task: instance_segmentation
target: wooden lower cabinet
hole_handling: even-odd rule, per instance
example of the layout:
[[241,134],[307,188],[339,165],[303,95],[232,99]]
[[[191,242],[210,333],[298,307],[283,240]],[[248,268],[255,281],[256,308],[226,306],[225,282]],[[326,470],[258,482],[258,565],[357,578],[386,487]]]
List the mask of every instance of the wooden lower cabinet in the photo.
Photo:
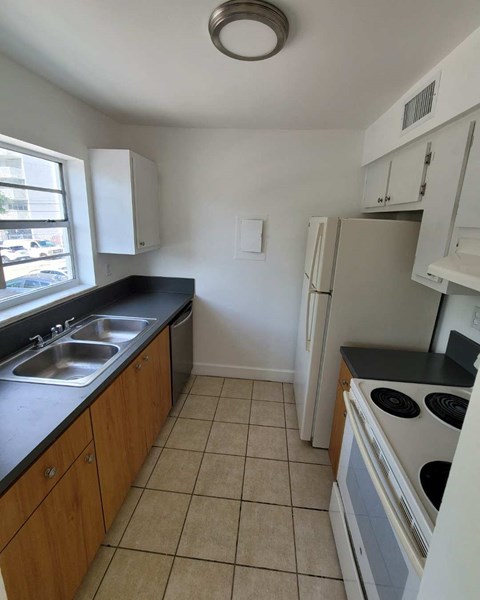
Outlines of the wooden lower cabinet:
[[[87,410],[74,421],[69,427],[30,467],[0,498],[0,552],[54,487],[86,446],[92,439],[92,432],[89,411]],[[55,471],[53,476],[46,476],[46,472],[53,468]]]
[[94,444],[91,442],[3,551],[0,555],[0,566],[7,594],[8,600],[62,600],[71,599],[85,574],[105,534],[96,466]]
[[97,452],[97,462],[105,524],[107,530],[113,521],[135,476],[136,470],[141,462],[141,457],[146,449],[142,443],[142,437],[138,435],[140,425],[134,400],[130,403],[128,390],[123,384],[123,376],[119,376],[101,395],[90,407],[94,435]]
[[350,387],[350,383],[352,376],[345,362],[342,359],[337,386],[337,391],[331,435],[329,447],[329,455],[335,480],[337,476],[346,417],[346,409],[343,396],[344,391],[349,391]]
[[149,399],[145,408],[146,413],[145,417],[147,445],[150,449],[158,436],[172,406],[170,351],[170,341],[169,328],[165,328],[142,353],[142,359],[145,365],[145,375],[140,383],[139,392],[140,396]]
[[169,329],[166,328],[137,356],[123,372],[91,406],[92,424],[97,451],[99,476],[105,523],[107,530],[112,523],[129,489],[161,429],[171,407],[171,391]]
[[132,483],[136,477],[172,406],[169,327],[167,327],[143,350],[92,404],[37,460],[0,498],[0,567],[9,600],[71,600],[104,538],[106,528],[110,527]]

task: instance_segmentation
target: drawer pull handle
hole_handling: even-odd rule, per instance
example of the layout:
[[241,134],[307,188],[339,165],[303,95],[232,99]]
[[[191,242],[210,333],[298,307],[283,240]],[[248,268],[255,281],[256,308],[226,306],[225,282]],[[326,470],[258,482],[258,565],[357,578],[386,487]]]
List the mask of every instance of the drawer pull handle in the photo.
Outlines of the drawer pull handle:
[[142,368],[142,364],[141,363],[137,363],[135,366],[136,369],[139,370]]
[[91,464],[93,463],[95,459],[95,455],[92,453],[88,453],[85,457],[85,461],[86,463]]
[[45,477],[51,479],[56,476],[57,470],[55,467],[49,467],[45,469],[44,474]]
[[149,361],[149,355],[144,355],[143,358],[144,361]]

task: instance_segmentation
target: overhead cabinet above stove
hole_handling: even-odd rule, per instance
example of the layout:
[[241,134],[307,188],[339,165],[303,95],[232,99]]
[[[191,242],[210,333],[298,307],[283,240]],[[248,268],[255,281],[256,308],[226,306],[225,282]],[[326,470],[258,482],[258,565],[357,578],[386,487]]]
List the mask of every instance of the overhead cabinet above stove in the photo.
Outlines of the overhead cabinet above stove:
[[90,157],[97,242],[97,249],[100,253],[123,254],[137,254],[160,247],[160,212],[158,174],[157,165],[152,161],[129,150],[107,149],[90,149]]
[[[480,248],[480,203],[477,190],[480,189],[479,151],[480,145],[480,112],[477,111],[425,135],[418,140],[399,149],[373,162],[366,167],[363,209],[365,213],[409,211],[416,211],[421,224],[412,272],[412,279],[441,293],[454,294],[466,294],[473,292],[467,287],[467,279],[458,278],[450,280],[429,266],[447,256],[454,256],[458,245],[464,238],[477,240]],[[480,258],[476,269],[480,272]]]
[[429,265],[434,261],[447,255],[452,241],[453,224],[455,220],[461,198],[460,194],[462,187],[465,168],[468,161],[474,126],[473,118],[467,118],[453,123],[439,130],[435,135],[434,143],[435,150],[428,174],[428,187],[423,203],[423,213],[412,276],[415,281],[425,284],[442,293],[469,293],[465,289],[454,285],[430,272]]

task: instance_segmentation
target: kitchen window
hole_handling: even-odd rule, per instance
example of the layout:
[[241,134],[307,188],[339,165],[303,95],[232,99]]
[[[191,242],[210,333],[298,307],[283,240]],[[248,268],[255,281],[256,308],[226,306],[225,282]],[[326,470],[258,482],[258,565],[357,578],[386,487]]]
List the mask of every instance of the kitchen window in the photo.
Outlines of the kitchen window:
[[60,160],[38,154],[32,154],[12,147],[0,146],[0,308],[24,302],[31,299],[72,285],[75,280],[75,265],[66,189],[64,181],[64,165]]

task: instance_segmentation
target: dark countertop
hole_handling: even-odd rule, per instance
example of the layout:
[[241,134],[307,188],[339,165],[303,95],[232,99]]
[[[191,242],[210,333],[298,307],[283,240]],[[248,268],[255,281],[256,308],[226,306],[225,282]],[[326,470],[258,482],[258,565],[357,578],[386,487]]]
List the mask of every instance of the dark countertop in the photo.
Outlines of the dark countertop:
[[133,340],[127,351],[92,383],[82,387],[0,381],[0,494],[31,465],[40,454],[74,421],[145,346],[172,321],[177,314],[192,300],[193,293],[180,293],[157,291],[150,289],[130,291],[127,296],[121,297],[108,304],[103,304],[90,314],[101,314],[153,318],[157,320],[147,334]]
[[394,381],[412,382],[451,386],[468,387],[473,386],[475,376],[445,354],[399,350],[350,347],[342,347],[340,352],[354,378]]

